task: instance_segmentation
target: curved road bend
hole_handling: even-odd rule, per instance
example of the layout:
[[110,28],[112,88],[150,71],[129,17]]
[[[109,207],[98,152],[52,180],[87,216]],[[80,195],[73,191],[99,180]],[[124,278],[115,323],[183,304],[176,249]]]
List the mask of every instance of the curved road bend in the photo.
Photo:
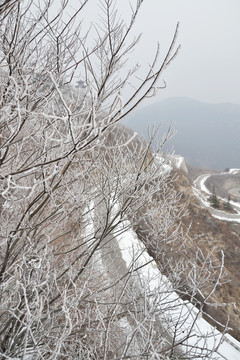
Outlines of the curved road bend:
[[226,221],[233,221],[240,222],[240,204],[232,204],[233,209],[239,212],[237,213],[239,214],[232,214],[223,210],[221,210],[213,209],[210,205],[206,205],[206,202],[208,202],[208,198],[211,193],[207,188],[205,185],[205,181],[212,175],[210,174],[203,174],[205,175],[200,175],[193,183],[193,187],[201,194],[200,196],[203,204],[208,210],[211,214],[211,215]]

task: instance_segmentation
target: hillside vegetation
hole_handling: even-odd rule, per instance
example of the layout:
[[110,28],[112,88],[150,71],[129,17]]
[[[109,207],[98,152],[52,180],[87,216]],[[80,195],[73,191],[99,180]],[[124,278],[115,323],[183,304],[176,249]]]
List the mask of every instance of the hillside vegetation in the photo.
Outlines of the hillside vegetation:
[[[15,0],[2,2],[0,8],[0,259],[0,359],[9,360],[116,360],[209,358],[217,351],[228,329],[225,323],[221,327],[221,334],[207,324],[204,329],[194,326],[207,305],[213,301],[216,289],[225,283],[224,256],[212,257],[211,251],[202,251],[198,246],[188,247],[191,235],[195,239],[197,229],[191,234],[183,220],[186,215],[186,203],[175,183],[176,178],[171,171],[171,154],[163,152],[163,147],[171,135],[170,130],[156,149],[152,150],[155,133],[146,142],[134,132],[118,125],[121,119],[128,115],[149,95],[155,93],[159,78],[180,49],[175,45],[178,29],[177,25],[165,57],[159,56],[159,46],[149,69],[144,75],[140,74],[138,65],[125,69],[129,55],[139,39],[130,37],[143,0],[138,1],[128,7],[129,15],[127,22],[118,15],[118,3],[110,0],[98,0],[99,20],[87,5],[97,6],[95,1],[54,1]],[[128,233],[137,229],[141,253],[136,253],[133,246],[127,253],[128,261],[124,263],[119,254],[127,249],[119,249],[119,236],[129,243]],[[158,270],[151,273],[146,270],[153,259],[148,256],[141,263],[137,262],[145,250],[143,243],[158,259]],[[92,16],[93,26],[85,26],[86,13]],[[126,97],[131,83],[131,94]],[[178,292],[184,300],[179,302]],[[193,311],[192,302],[198,307]]]
[[[192,183],[191,178],[195,178],[198,173],[193,169],[189,168],[189,175],[178,171],[177,177],[175,181],[175,188],[182,193],[182,202],[186,204],[188,211],[188,215],[182,219],[183,225],[186,229],[190,226],[188,235],[192,240],[186,242],[186,246],[193,254],[198,246],[204,253],[212,253],[216,258],[220,259],[221,255],[221,250],[224,251],[225,257],[224,264],[226,272],[225,282],[222,286],[218,286],[214,298],[216,302],[230,304],[226,307],[216,308],[212,306],[205,305],[206,312],[215,317],[219,322],[225,322],[230,315],[230,321],[229,325],[233,329],[230,333],[240,341],[240,302],[239,298],[240,286],[239,272],[240,264],[240,224],[232,222],[222,221],[214,218],[207,209],[204,209],[200,201],[194,194],[192,190]],[[218,186],[220,187],[221,182],[218,182]],[[185,254],[184,250],[181,255]],[[222,193],[225,193],[223,188]]]

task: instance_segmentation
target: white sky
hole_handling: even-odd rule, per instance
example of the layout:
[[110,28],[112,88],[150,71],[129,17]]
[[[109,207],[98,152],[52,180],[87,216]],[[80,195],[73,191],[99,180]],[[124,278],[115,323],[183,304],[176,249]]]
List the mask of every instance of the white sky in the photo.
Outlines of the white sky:
[[[182,47],[179,54],[163,76],[167,83],[167,89],[160,91],[155,101],[175,96],[187,96],[203,101],[215,103],[226,102],[240,103],[240,0],[145,0],[142,7],[136,26],[136,31],[144,33],[137,55],[137,60],[143,62],[150,62],[150,54],[154,53],[155,44],[158,40],[164,51],[174,31],[176,23],[180,22],[178,41]],[[122,0],[122,5],[127,9],[127,1]],[[131,57],[134,58],[134,52]]]
[[[185,96],[212,103],[229,102],[240,104],[240,0],[144,0],[135,28],[134,33],[143,33],[142,39],[136,50],[131,53],[128,65],[131,66],[136,62],[146,65],[150,63],[154,55],[157,42],[161,44],[162,55],[164,55],[173,35],[177,22],[180,22],[179,36],[177,41],[182,47],[177,57],[162,76],[167,83],[167,89],[161,90],[155,98],[147,102],[155,102],[166,98],[178,96]],[[138,0],[115,0],[124,18],[128,19],[130,14],[129,1],[133,4]],[[99,13],[98,0],[90,0],[87,6],[87,12],[91,19],[96,19]],[[75,7],[77,6],[77,1],[70,0]]]

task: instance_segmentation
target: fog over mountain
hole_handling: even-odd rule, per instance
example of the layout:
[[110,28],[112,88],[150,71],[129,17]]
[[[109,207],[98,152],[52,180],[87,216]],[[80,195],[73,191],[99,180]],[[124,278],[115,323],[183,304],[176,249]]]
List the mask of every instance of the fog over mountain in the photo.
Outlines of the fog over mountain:
[[203,103],[189,98],[181,97],[176,98],[172,98],[147,106],[136,111],[123,121],[125,125],[133,129],[148,139],[148,129],[155,125],[163,124],[161,126],[159,137],[166,131],[171,123],[174,123],[174,128],[177,132],[175,136],[165,145],[165,150],[170,149],[174,147],[175,153],[184,156],[187,163],[196,167],[213,169],[240,168],[240,105],[228,103],[216,104]]

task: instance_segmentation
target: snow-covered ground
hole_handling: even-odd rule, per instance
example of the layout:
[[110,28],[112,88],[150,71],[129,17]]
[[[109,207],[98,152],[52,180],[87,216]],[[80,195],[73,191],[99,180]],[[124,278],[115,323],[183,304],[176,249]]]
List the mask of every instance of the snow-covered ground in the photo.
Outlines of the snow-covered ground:
[[[228,334],[221,334],[218,330],[203,319],[200,311],[188,301],[182,300],[174,290],[170,281],[160,272],[155,261],[147,252],[145,247],[139,239],[137,235],[131,227],[129,222],[126,221],[121,223],[115,228],[114,235],[120,249],[122,257],[128,269],[133,266],[138,269],[139,280],[148,290],[149,305],[157,306],[161,315],[160,319],[163,327],[165,326],[169,334],[175,337],[175,342],[181,343],[181,347],[184,353],[188,353],[189,358],[196,359],[204,358],[207,355],[209,359],[228,360],[240,360],[240,343]],[[94,231],[94,203],[93,200],[85,210],[86,218],[85,236],[91,241]],[[122,326],[131,331],[131,325],[124,319]],[[118,211],[117,203],[113,209],[113,218]],[[34,360],[30,354],[29,356],[24,356],[24,360]],[[9,360],[20,360],[20,358],[9,358]],[[177,329],[177,333],[169,333]],[[101,260],[99,265],[103,267]],[[170,322],[172,326],[169,327]]]
[[236,174],[240,173],[240,169],[238,169],[232,168],[234,169],[229,169],[228,173],[232,174]]
[[[178,331],[176,341],[182,341],[182,350],[187,351],[190,357],[195,358],[209,354],[211,359],[240,360],[240,343],[229,334],[223,335],[214,327],[202,318],[201,314],[198,309],[188,302],[181,299],[173,289],[171,283],[165,276],[161,274],[153,258],[147,252],[144,246],[139,240],[135,232],[131,228],[122,234],[122,227],[130,224],[122,224],[116,229],[115,234],[125,262],[129,269],[132,265],[134,259],[134,266],[137,267],[141,280],[148,284],[149,290],[153,295],[154,303],[156,299],[155,289],[159,295],[159,308],[164,311],[165,319],[161,318],[164,327],[164,321],[169,324],[169,318],[174,326],[172,326],[172,330],[182,318],[180,331]],[[165,299],[163,303],[161,301],[161,292],[164,293]],[[217,352],[212,351],[219,345]],[[191,334],[191,336],[185,336]]]
[[186,173],[188,173],[188,171],[185,161],[184,157],[181,156],[176,154],[173,154],[172,157],[171,161],[171,165],[175,168],[181,170]]
[[207,188],[205,185],[205,181],[212,175],[210,174],[203,174],[205,175],[200,175],[194,182],[194,184],[193,182],[195,188],[198,188],[203,192],[210,195],[211,193]]
[[[232,222],[236,222],[240,223],[240,203],[230,200],[230,203],[233,207],[236,212],[236,214],[232,214],[226,211],[222,210],[213,209],[210,205],[208,198],[212,193],[209,191],[205,185],[206,180],[212,175],[210,174],[203,174],[205,175],[201,175],[194,181],[192,189],[195,195],[199,198],[201,202],[210,212],[212,216],[220,220],[222,220]],[[224,174],[238,174],[240,171],[240,169],[230,169],[229,172],[223,173]],[[219,197],[220,196],[217,197],[223,201],[227,202],[229,200]]]

